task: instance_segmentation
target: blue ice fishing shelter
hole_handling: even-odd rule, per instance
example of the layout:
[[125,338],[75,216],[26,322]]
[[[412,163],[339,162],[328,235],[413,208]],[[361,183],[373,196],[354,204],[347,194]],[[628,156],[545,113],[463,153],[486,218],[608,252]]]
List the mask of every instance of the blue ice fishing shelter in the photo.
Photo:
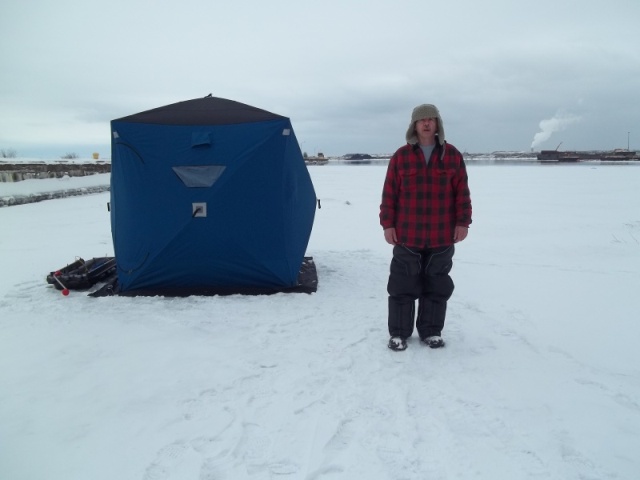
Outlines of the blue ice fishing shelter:
[[289,118],[231,100],[209,96],[160,107],[111,121],[112,148],[111,197],[111,225],[117,269],[118,292],[144,292],[148,294],[196,294],[204,292],[283,291],[297,287],[315,215],[316,197],[312,182]]

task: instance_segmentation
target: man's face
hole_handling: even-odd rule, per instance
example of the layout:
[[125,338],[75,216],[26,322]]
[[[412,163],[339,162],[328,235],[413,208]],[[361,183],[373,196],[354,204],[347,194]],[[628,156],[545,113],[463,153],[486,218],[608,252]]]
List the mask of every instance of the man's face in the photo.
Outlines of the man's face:
[[431,136],[436,134],[437,130],[437,118],[425,118],[420,120],[416,121],[415,128],[418,135],[426,135]]
[[438,127],[436,118],[426,118],[416,121],[415,125],[415,129],[419,142],[424,145],[429,145],[435,143],[435,136],[437,132]]

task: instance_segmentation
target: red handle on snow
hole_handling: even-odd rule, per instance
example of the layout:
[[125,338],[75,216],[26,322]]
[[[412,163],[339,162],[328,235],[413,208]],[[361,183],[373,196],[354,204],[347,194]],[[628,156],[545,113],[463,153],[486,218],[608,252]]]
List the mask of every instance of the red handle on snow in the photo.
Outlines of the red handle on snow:
[[68,296],[69,294],[69,290],[61,281],[58,277],[61,273],[60,271],[56,271],[53,276],[53,277],[56,281],[62,288],[62,292],[61,292],[63,296]]

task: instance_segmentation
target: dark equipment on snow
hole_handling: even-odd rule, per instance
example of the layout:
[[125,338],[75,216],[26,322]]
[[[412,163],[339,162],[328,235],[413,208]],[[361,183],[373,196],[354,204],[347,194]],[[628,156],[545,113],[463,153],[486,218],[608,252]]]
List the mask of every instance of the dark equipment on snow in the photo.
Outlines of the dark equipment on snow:
[[85,290],[115,274],[116,268],[115,257],[97,257],[86,261],[81,258],[54,272],[50,272],[46,277],[47,283],[53,285],[56,289],[61,290],[67,289],[72,290]]

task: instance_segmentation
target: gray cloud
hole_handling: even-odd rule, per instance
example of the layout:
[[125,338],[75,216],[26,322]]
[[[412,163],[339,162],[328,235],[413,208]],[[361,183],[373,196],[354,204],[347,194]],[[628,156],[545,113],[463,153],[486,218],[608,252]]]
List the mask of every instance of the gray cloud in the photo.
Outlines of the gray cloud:
[[[135,0],[32,2],[6,1],[0,7],[0,54],[4,64],[0,72],[0,147],[27,152],[50,145],[54,155],[62,144],[107,151],[110,119],[207,94],[231,99],[290,116],[302,147],[335,155],[354,151],[391,152],[401,145],[412,107],[423,102],[437,103],[444,115],[449,141],[466,151],[522,150],[555,147],[561,140],[567,149],[590,149],[626,146],[627,130],[640,137],[640,114],[635,101],[640,77],[640,33],[635,20],[640,17],[640,2],[620,0],[614,8],[602,0],[585,0],[578,3],[543,0],[528,5],[508,0],[432,2],[405,0],[394,2],[380,0],[307,2],[289,0],[229,2],[186,0],[177,6]],[[539,123],[553,118],[560,111],[582,119],[546,137]]]

